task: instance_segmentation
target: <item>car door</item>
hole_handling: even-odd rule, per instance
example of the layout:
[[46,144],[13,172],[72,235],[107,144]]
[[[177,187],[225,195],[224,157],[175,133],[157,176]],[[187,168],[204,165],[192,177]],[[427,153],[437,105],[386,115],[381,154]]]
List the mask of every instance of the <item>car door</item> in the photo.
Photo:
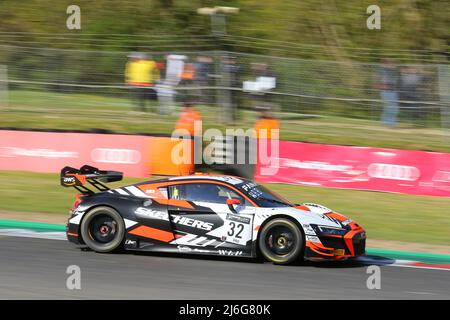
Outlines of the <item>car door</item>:
[[168,210],[168,192],[166,187],[152,189],[148,188],[147,192],[151,190],[151,197],[140,198],[132,208],[133,212],[131,222],[138,222],[131,226],[127,231],[127,238],[124,245],[128,248],[136,248],[155,251],[159,250],[163,250],[171,247],[175,237],[169,217]]
[[[249,255],[251,252],[252,226],[255,209],[247,199],[240,193],[223,184],[200,182],[175,185],[169,187],[169,196],[176,201],[187,201],[192,204],[192,209],[170,207],[169,212],[174,231],[177,235],[177,244],[183,247],[186,251],[191,250],[196,252],[213,253],[228,255]],[[240,204],[230,207],[227,203],[227,199],[239,199]]]

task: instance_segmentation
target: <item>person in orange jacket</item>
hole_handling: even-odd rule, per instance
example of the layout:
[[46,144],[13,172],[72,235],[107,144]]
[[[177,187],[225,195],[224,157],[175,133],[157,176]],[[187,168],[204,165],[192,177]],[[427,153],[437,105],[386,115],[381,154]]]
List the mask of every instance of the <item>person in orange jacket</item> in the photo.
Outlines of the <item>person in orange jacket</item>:
[[[267,110],[263,110],[259,118],[256,122],[254,127],[256,135],[256,138],[261,138],[265,137],[269,139],[276,138],[280,138],[272,135],[275,133],[273,130],[278,130],[278,136],[279,134],[280,124],[278,119],[277,119]],[[264,134],[264,131],[266,131],[266,134]]]
[[[201,135],[202,133],[202,120],[201,113],[194,108],[190,102],[185,102],[183,109],[180,113],[180,117],[176,124],[176,130],[184,129],[188,131],[192,139],[191,142],[190,153],[189,157],[191,162],[189,163],[194,164],[195,159],[194,154],[197,154],[198,150],[196,149],[199,145],[201,153],[201,144],[196,143],[196,140],[198,143],[198,139],[202,139]],[[201,131],[196,133],[196,126]]]
[[179,119],[176,124],[176,129],[185,129],[189,132],[192,137],[194,137],[196,133],[195,130],[195,122],[197,121],[202,122],[201,113],[195,109],[191,103],[185,103],[180,115]]

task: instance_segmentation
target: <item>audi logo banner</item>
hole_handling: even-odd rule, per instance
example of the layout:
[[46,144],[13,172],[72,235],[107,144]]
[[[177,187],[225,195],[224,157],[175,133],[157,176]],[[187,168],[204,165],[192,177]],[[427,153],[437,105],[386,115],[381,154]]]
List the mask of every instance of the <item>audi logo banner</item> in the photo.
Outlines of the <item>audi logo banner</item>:
[[150,170],[148,166],[150,153],[148,140],[152,137],[128,135],[104,134],[74,133],[19,131],[0,130],[0,170],[20,170],[38,172],[58,172],[65,166],[79,167],[86,164],[105,169],[123,171],[125,176],[136,177],[144,177],[149,175]]
[[[255,175],[255,181],[269,183],[287,183],[311,186],[318,186],[393,192],[419,195],[450,196],[450,154],[419,151],[315,144],[298,142],[280,141],[278,151],[263,158],[258,158]],[[44,132],[0,130],[0,170],[12,170],[55,173],[65,166],[79,167],[86,164],[110,170],[123,171],[125,176],[136,177],[147,177],[152,170],[153,159],[167,158],[165,154],[171,150],[158,152],[162,146],[154,143],[158,138],[145,136],[106,134]]]
[[[268,162],[267,166],[259,160],[257,165],[255,179],[260,182],[286,183],[311,186],[322,186],[329,187],[393,192],[420,195],[446,196],[450,198],[450,154],[420,151],[358,147],[314,144],[297,142],[280,141],[278,158]],[[274,170],[272,174],[267,174],[268,170],[262,170],[273,163],[278,164],[278,170]]]

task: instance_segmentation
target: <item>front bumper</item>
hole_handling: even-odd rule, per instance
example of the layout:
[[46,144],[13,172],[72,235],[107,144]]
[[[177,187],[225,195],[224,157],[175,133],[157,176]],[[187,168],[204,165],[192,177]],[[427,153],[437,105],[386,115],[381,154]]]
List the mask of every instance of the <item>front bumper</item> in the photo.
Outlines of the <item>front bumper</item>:
[[339,260],[358,256],[365,255],[366,239],[366,232],[360,227],[348,231],[345,235],[341,236],[335,235],[318,235],[320,242],[306,241],[305,254],[305,259],[316,259]]

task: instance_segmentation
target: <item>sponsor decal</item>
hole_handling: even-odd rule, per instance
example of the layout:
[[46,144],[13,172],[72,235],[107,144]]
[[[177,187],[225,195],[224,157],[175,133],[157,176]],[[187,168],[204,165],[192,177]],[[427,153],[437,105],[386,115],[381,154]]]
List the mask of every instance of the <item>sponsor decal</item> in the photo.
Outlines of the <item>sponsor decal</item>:
[[218,250],[219,255],[234,256],[240,256],[244,253],[242,251],[226,250]]
[[257,186],[257,184],[253,182],[249,182],[244,184],[240,187],[244,190],[248,192],[249,191],[253,188]]
[[175,223],[200,229],[208,231],[211,231],[213,227],[213,224],[199,220],[194,219],[185,217],[183,216],[173,215],[171,220]]
[[320,239],[316,236],[306,235],[306,240],[309,241],[319,243],[321,243]]
[[227,214],[226,220],[233,221],[241,223],[249,224],[251,221],[251,219],[247,217],[239,216],[240,215]]
[[169,221],[169,217],[168,213],[161,211],[154,210],[146,208],[140,207],[135,210],[135,214],[138,216],[146,218],[151,218],[156,219]]
[[[211,231],[214,225],[211,223],[182,216],[176,215],[172,215],[170,220],[174,223],[183,225],[208,231]],[[166,212],[159,211],[141,207],[140,207],[135,210],[135,214],[140,217],[156,219],[169,221],[169,214]]]
[[237,185],[238,184],[243,183],[243,180],[234,177],[228,176],[221,176],[223,177],[219,177],[218,180],[223,180],[221,181],[227,182],[233,185]]
[[201,253],[206,253],[204,254],[209,253],[211,252],[210,250],[200,249],[195,248],[191,251]]
[[137,245],[137,241],[128,239],[125,241],[125,245],[135,246]]
[[178,246],[177,247],[178,251],[181,252],[191,252],[192,250],[192,248],[185,246],[180,246],[182,245]]
[[211,253],[211,251],[209,250],[204,249],[192,248],[187,246],[183,246],[179,245],[177,248],[179,252],[189,252],[206,253]]
[[306,235],[316,235],[316,234],[313,228],[308,224],[304,224],[302,225]]
[[63,177],[63,183],[66,185],[73,185],[77,182],[76,181],[75,177],[71,176],[73,177]]

